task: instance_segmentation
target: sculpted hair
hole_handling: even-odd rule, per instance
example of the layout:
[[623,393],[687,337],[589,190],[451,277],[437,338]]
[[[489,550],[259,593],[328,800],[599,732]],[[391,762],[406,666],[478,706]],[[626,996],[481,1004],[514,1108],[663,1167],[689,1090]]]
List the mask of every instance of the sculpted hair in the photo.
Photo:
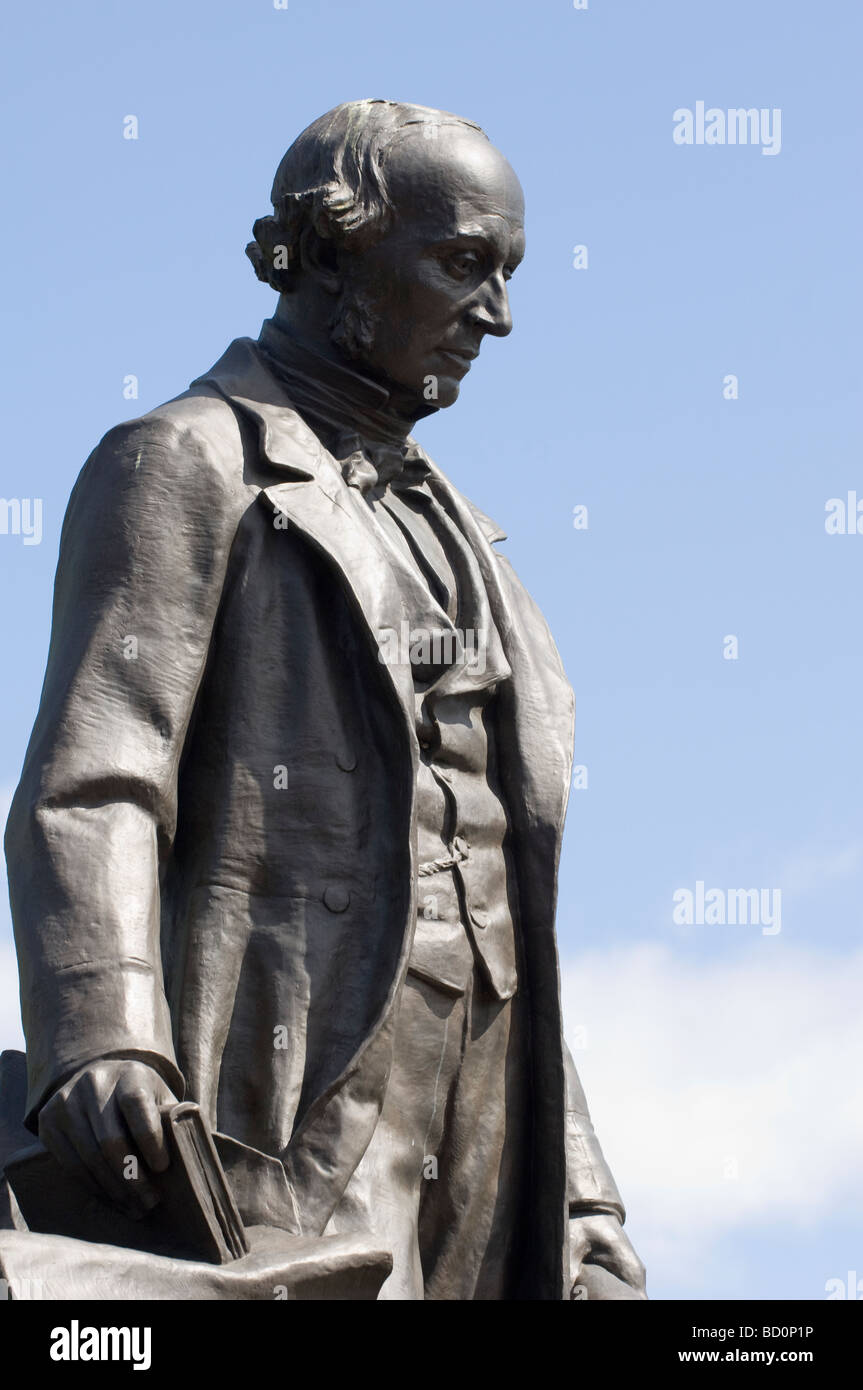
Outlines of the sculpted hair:
[[388,149],[401,134],[419,125],[432,137],[444,125],[459,125],[486,135],[477,124],[442,110],[378,99],[342,103],[309,125],[292,144],[277,169],[271,195],[275,215],[260,218],[253,224],[254,239],[245,249],[259,279],[281,293],[293,290],[299,265],[299,242],[307,228],[339,246],[361,249],[383,236],[393,222],[393,208],[388,196],[384,168]]

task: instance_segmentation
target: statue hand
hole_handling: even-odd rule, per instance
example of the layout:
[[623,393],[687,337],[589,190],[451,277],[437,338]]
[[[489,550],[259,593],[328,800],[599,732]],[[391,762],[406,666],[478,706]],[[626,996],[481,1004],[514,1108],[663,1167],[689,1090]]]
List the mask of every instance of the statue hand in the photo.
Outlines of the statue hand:
[[617,1216],[609,1213],[586,1213],[570,1215],[569,1226],[571,1297],[585,1296],[574,1293],[583,1264],[598,1266],[606,1270],[626,1287],[619,1295],[624,1298],[634,1297],[646,1299],[645,1268],[631,1244]]
[[146,1176],[148,1170],[163,1172],[170,1162],[158,1108],[177,1099],[157,1071],[139,1060],[109,1059],[91,1062],[74,1074],[46,1103],[39,1114],[39,1136],[45,1146],[65,1169],[76,1176],[91,1192],[138,1219],[158,1203],[158,1194]]

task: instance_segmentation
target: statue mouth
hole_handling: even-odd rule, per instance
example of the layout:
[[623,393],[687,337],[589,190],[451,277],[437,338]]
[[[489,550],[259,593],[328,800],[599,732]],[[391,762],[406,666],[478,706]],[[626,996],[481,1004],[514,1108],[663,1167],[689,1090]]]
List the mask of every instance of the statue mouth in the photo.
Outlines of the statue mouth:
[[440,349],[440,355],[444,357],[448,358],[464,369],[465,372],[469,370],[471,362],[478,356],[478,351],[474,351],[451,349]]

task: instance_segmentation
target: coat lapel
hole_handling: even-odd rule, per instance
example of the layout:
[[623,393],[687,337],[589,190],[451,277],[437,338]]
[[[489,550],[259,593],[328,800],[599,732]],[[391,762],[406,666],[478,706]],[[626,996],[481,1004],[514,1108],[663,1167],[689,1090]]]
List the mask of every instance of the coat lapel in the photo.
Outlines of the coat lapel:
[[437,466],[432,464],[432,490],[462,530],[476,554],[507,659],[512,669],[512,699],[505,699],[509,728],[517,752],[519,767],[513,778],[519,805],[527,810],[530,818],[562,831],[571,774],[575,700],[544,619],[516,577],[507,560],[492,549],[492,543],[505,535],[495,523],[462,497]]
[[[263,366],[251,340],[236,340],[208,375],[192,385],[211,385],[255,425],[261,461],[287,475],[284,481],[261,486],[257,497],[272,512],[274,525],[283,517],[286,528],[297,528],[336,566],[377,647],[381,649],[381,633],[401,630],[401,621],[417,617],[408,613],[403,597],[404,577],[396,571],[398,562],[380,536],[373,517],[358,490],[345,484],[340,466],[293,407],[284,389]],[[409,662],[388,660],[383,663],[410,725],[414,727],[414,688]],[[414,596],[421,597],[419,585]]]

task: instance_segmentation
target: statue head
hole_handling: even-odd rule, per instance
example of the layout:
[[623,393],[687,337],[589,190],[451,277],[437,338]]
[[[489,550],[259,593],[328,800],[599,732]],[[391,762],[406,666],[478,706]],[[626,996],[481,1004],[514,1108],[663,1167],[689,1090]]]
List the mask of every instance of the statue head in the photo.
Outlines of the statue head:
[[278,168],[272,190],[273,215],[258,219],[247,251],[258,276],[281,294],[277,316],[318,350],[352,365],[390,387],[405,413],[423,414],[453,402],[486,333],[502,337],[512,329],[506,284],[524,254],[524,197],[514,172],[477,124],[440,110],[380,100],[343,103],[311,124],[287,151]]

